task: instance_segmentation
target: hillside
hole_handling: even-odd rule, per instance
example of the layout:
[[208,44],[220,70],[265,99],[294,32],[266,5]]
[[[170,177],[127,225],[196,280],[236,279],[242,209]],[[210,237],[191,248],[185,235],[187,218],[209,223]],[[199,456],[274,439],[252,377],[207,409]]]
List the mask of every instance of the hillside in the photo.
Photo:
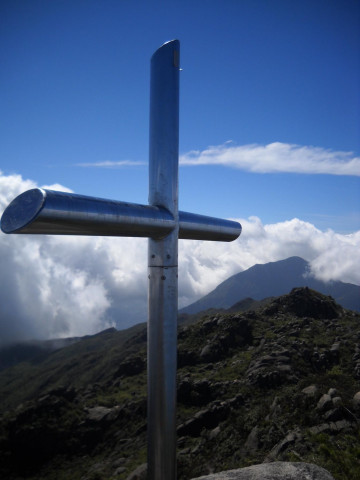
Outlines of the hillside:
[[360,286],[336,281],[326,283],[309,276],[310,267],[308,262],[299,257],[291,257],[287,259],[262,265],[256,265],[227,279],[219,285],[211,292],[194,303],[180,310],[180,313],[193,314],[211,308],[228,308],[237,302],[248,297],[257,300],[286,294],[293,288],[306,286],[327,295],[331,295],[337,302],[345,308],[360,311]]
[[[286,295],[274,299],[256,311],[209,314],[193,324],[179,327],[178,338],[178,479],[183,480],[209,473],[274,460],[289,460],[315,463],[329,470],[337,480],[354,480],[360,478],[360,438],[359,434],[360,396],[360,314],[345,310],[330,298],[307,288],[299,288]],[[134,469],[146,461],[146,327],[141,325],[124,333],[111,329],[58,350],[5,369],[0,374],[0,478],[42,480],[125,480]]]

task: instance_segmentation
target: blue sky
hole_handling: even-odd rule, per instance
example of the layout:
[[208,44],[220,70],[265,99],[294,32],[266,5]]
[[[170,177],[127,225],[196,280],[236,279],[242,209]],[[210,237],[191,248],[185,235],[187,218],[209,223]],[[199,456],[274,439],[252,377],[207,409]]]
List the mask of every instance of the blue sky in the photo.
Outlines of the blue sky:
[[[81,194],[146,204],[148,200],[148,148],[150,57],[166,41],[177,38],[181,43],[179,206],[181,210],[240,220],[244,229],[239,239],[229,244],[194,241],[179,241],[179,307],[185,306],[206,294],[227,278],[256,264],[280,260],[297,254],[309,262],[310,274],[324,281],[340,280],[360,285],[360,2],[353,0],[184,0],[180,1],[100,0],[8,0],[0,2],[0,213],[13,198],[24,190],[38,186],[69,189]],[[19,339],[91,334],[113,324],[122,329],[147,318],[146,239],[36,236],[10,236],[0,233],[0,343]]]
[[[22,1],[2,1],[0,8],[0,52],[2,68],[0,79],[1,123],[0,168],[5,175],[16,173],[41,185],[59,183],[76,192],[147,204],[148,113],[149,109],[149,64],[152,53],[168,39],[179,38],[181,46],[180,155],[226,145],[234,148],[254,145],[265,146],[275,143],[303,147],[316,147],[323,152],[346,152],[347,156],[335,155],[335,164],[359,157],[360,96],[359,3],[351,0],[331,1],[168,1]],[[295,217],[311,222],[319,228],[348,233],[360,229],[360,179],[360,160],[351,171],[352,175],[333,174],[326,167],[321,174],[312,174],[320,157],[314,155],[306,173],[286,172],[287,159],[277,172],[249,173],[249,162],[236,167],[224,163],[180,167],[180,209],[206,214],[236,218],[257,215],[266,223],[288,220]],[[79,166],[112,162],[112,167]],[[276,150],[266,164],[278,163]],[[128,159],[135,165],[113,165]]]

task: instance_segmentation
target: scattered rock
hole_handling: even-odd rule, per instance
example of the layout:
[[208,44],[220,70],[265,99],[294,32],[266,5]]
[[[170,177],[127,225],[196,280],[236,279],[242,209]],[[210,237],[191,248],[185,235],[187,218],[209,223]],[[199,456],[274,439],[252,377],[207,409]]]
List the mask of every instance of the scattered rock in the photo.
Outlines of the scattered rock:
[[228,355],[229,348],[236,347],[240,347],[252,343],[252,330],[251,325],[248,319],[239,315],[234,315],[229,317],[223,317],[215,316],[214,318],[204,321],[200,326],[200,332],[209,334],[212,330],[216,333],[208,338],[208,343],[200,349],[200,358],[202,362],[219,362],[223,357]]
[[310,360],[313,367],[315,371],[319,371],[331,368],[333,366],[339,364],[339,355],[334,355],[330,349],[326,349],[319,351],[316,347],[311,356]]
[[297,402],[300,407],[301,405],[301,408],[306,409],[313,408],[316,404],[318,400],[321,395],[318,386],[314,385],[310,385],[302,390],[300,394],[297,397]]
[[343,419],[345,411],[340,407],[338,407],[329,410],[324,413],[323,417],[326,421],[335,422],[336,422]]
[[247,438],[247,439],[244,446],[246,450],[252,453],[256,452],[258,450],[259,444],[259,427],[256,425],[251,431]]
[[335,364],[338,363],[340,356],[340,342],[337,342],[333,344],[330,349],[330,354]]
[[116,376],[131,376],[136,375],[140,373],[145,370],[146,366],[146,362],[144,358],[140,356],[130,356],[125,359],[120,365],[117,372],[116,371]]
[[218,426],[219,422],[225,419],[229,411],[229,407],[228,403],[224,402],[217,402],[209,408],[202,410],[198,412],[190,419],[183,424],[178,427],[177,432],[178,436],[188,435],[194,437],[198,437],[203,429],[212,429]]
[[75,388],[73,387],[66,387],[62,385],[48,391],[47,393],[48,395],[52,395],[57,397],[61,397],[69,401],[72,401],[76,396],[77,392]]
[[220,434],[221,430],[220,426],[215,427],[214,429],[210,431],[209,436],[210,439],[214,439]]
[[346,420],[335,421],[337,422],[324,423],[310,428],[309,431],[314,434],[325,433],[336,434],[342,431],[344,431],[351,430],[355,425],[356,427],[357,423]]
[[194,365],[200,362],[199,357],[197,353],[191,350],[184,349],[179,346],[177,358],[177,362],[178,368],[182,368],[189,365]]
[[353,406],[356,410],[360,410],[360,391],[356,393],[353,398],[352,402]]
[[115,477],[117,475],[119,475],[125,472],[126,470],[126,468],[124,467],[118,467],[114,472]]
[[89,408],[87,411],[87,419],[91,422],[105,422],[103,421],[109,422],[114,421],[118,415],[119,411],[120,413],[121,408],[120,406],[116,406],[112,408],[108,408],[103,406],[94,406],[96,407]]
[[88,409],[88,419],[91,421],[99,422],[103,420],[111,411],[111,410],[112,409],[101,406],[98,406]]
[[222,349],[219,344],[213,342],[208,344],[203,347],[200,353],[200,357],[202,361],[207,362],[215,362],[221,359],[222,355]]
[[328,395],[331,397],[335,397],[337,393],[337,390],[334,388],[330,388],[328,391]]
[[147,476],[147,463],[144,463],[135,469],[126,479],[127,480],[146,480]]
[[291,446],[292,446],[298,441],[302,441],[303,437],[300,431],[298,430],[293,430],[295,431],[291,431],[285,436],[286,437],[273,447],[273,448],[269,453],[267,457],[267,461],[272,461],[278,459],[279,455],[285,451]]
[[302,390],[302,393],[308,397],[314,397],[318,394],[319,390],[317,386],[315,385],[310,385]]
[[206,378],[193,382],[187,377],[180,380],[178,385],[177,392],[177,397],[178,401],[184,404],[197,405],[205,405],[211,402],[216,391],[216,389]]
[[291,359],[289,353],[286,351],[280,351],[262,356],[251,362],[247,371],[246,376],[249,384],[258,386],[264,388],[270,388],[278,386],[288,382],[292,382],[296,380],[291,364]]
[[324,394],[320,399],[318,402],[317,407],[316,407],[318,411],[323,412],[330,409],[333,405],[331,397],[329,394]]
[[340,396],[336,396],[332,398],[332,402],[334,406],[334,407],[338,407],[342,405],[343,401],[342,403],[342,398]]

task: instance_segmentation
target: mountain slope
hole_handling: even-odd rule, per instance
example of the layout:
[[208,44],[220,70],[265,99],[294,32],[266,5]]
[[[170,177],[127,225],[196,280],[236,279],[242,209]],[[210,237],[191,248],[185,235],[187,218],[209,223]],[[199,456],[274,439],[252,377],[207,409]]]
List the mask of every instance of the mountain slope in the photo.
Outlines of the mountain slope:
[[180,313],[192,314],[211,308],[228,308],[246,297],[250,297],[256,300],[287,294],[292,288],[306,286],[327,295],[331,295],[342,306],[349,309],[360,311],[360,290],[359,286],[338,281],[325,283],[309,276],[309,263],[299,257],[291,257],[281,261],[255,265],[247,270],[234,275],[220,284],[211,292],[196,302],[180,310]]
[[[360,399],[360,314],[345,310],[328,297],[307,288],[297,288],[287,295],[274,299],[261,309],[242,313],[212,313],[192,325],[180,327],[178,331],[178,384],[177,388],[178,480],[184,480],[206,474],[264,462],[286,460],[316,463],[330,471],[336,480],[358,480],[360,476],[360,438],[359,431]],[[122,333],[110,329],[37,359],[17,364],[0,372],[0,479],[11,480],[127,480],[137,467],[146,461],[146,325]]]

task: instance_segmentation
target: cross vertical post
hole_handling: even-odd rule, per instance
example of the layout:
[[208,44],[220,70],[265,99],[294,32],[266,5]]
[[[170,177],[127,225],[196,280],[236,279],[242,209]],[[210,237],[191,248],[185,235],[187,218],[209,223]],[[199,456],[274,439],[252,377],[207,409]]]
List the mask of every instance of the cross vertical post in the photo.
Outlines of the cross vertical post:
[[148,273],[149,283],[148,306],[148,478],[152,480],[176,480],[176,382],[178,286],[178,167],[179,119],[179,42],[175,40],[165,44],[155,52],[151,60],[150,114],[149,169],[149,205],[163,207],[171,213],[175,221],[175,228],[162,239],[148,238]]

